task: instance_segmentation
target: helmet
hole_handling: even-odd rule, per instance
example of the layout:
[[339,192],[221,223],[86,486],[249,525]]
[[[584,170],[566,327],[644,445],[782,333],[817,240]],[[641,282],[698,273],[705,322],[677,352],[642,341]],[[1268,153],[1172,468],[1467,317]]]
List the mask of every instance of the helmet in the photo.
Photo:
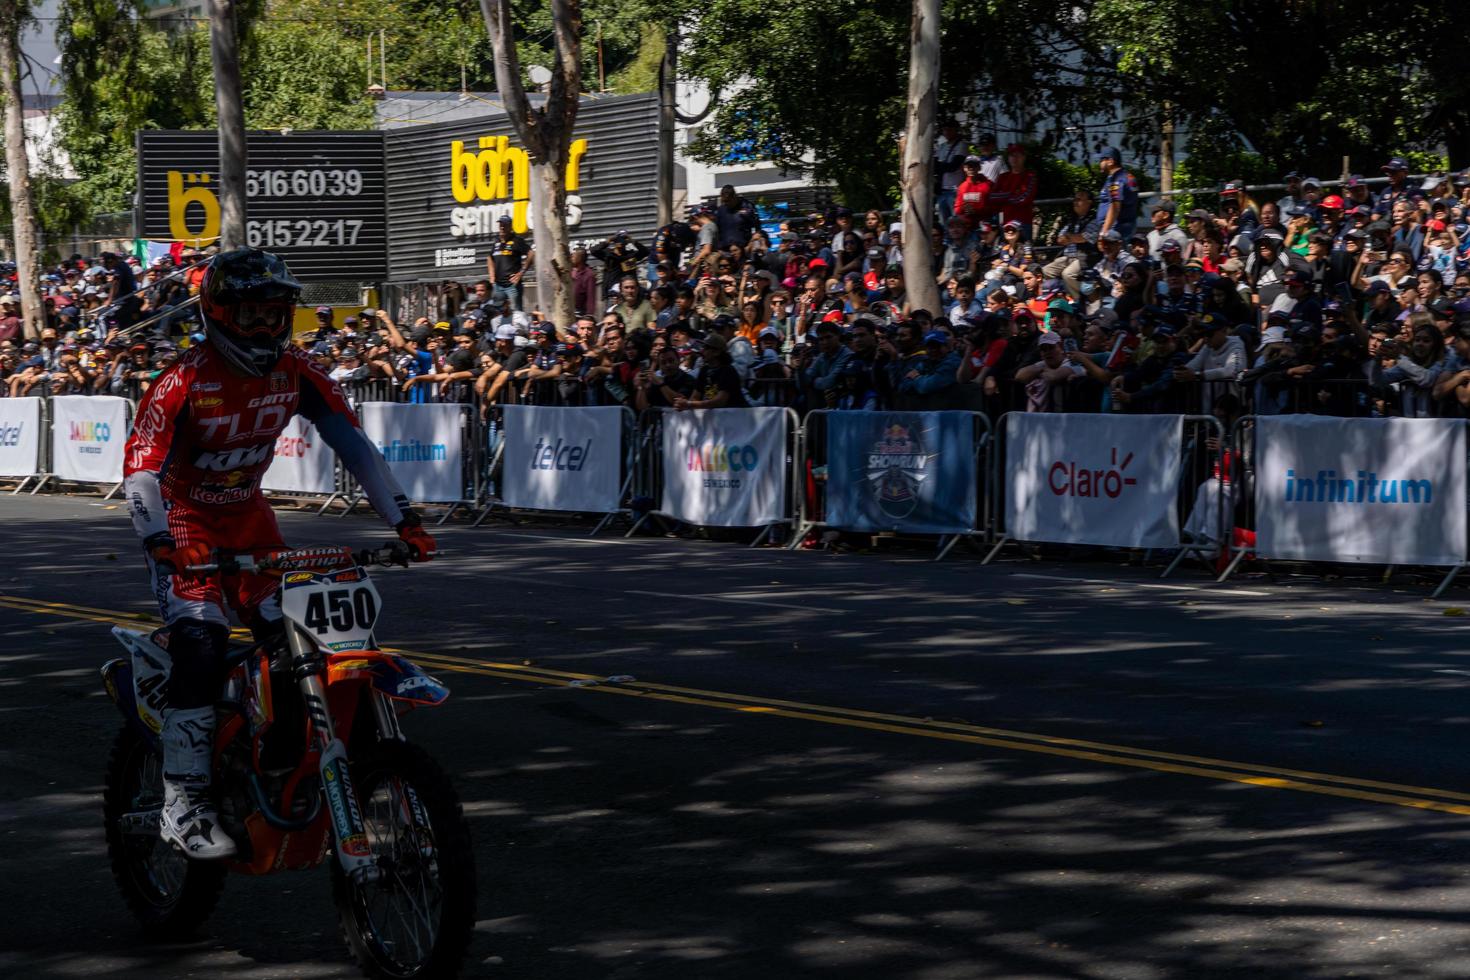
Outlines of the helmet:
[[302,287],[277,255],[257,249],[241,248],[220,253],[211,259],[200,285],[200,309],[208,340],[233,366],[248,375],[260,376],[274,366],[289,345],[294,308]]

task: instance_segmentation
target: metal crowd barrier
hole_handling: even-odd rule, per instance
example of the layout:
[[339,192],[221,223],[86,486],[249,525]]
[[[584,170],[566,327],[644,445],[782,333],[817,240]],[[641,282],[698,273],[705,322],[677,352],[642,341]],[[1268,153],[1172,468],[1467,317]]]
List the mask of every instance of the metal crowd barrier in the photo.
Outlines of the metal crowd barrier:
[[[1160,577],[1168,577],[1185,558],[1195,557],[1205,562],[1212,560],[1212,552],[1229,543],[1225,536],[1225,496],[1231,483],[1229,465],[1233,460],[1224,460],[1223,451],[1227,443],[1224,427],[1216,417],[1206,415],[1180,415],[1182,468],[1176,494],[1176,514],[1181,533],[1177,551]],[[997,427],[996,448],[991,455],[992,465],[989,522],[992,546],[982,563],[989,564],[1006,545],[1021,540],[1012,536],[1005,519],[1007,496],[1012,490],[1007,481],[1006,466],[1009,447],[1007,418],[1025,413],[1010,412],[1003,415]],[[1214,511],[1213,515],[1203,515],[1192,524],[1190,518],[1199,507]],[[1079,543],[1065,540],[1039,539],[1043,543]],[[1197,533],[1191,534],[1185,530],[1194,526]],[[1097,545],[1101,547],[1120,547],[1116,545]]]
[[[802,480],[799,493],[795,527],[788,550],[796,550],[809,533],[822,528],[836,528],[827,521],[827,491],[830,481],[827,420],[839,410],[822,409],[810,411],[802,425],[801,440],[803,451],[798,472]],[[972,452],[976,489],[975,526],[965,533],[939,534],[938,551],[934,560],[942,560],[962,540],[988,537],[990,525],[988,497],[994,482],[990,454],[993,443],[993,431],[989,418],[981,412],[966,411],[973,423]],[[888,530],[897,533],[906,533],[901,520]],[[937,413],[915,412],[902,414],[928,415]]]

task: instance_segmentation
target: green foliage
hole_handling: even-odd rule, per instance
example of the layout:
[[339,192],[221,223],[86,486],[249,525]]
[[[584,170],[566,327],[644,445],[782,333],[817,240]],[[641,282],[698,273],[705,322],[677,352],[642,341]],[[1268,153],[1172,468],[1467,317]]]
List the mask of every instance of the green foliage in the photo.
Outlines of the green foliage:
[[609,89],[618,94],[633,94],[657,90],[661,63],[663,59],[666,37],[663,25],[650,20],[641,26],[641,41],[634,59],[609,79]]

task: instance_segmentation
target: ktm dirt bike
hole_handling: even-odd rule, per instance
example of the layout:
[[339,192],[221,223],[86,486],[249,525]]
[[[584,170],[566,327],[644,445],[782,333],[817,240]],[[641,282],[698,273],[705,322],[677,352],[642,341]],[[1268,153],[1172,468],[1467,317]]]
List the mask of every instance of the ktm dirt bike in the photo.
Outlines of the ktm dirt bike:
[[106,771],[104,814],[110,866],[124,899],[147,933],[159,939],[187,936],[212,913],[228,872],[259,875],[329,864],[341,932],[365,975],[396,980],[457,976],[475,921],[476,881],[470,833],[450,779],[424,750],[404,740],[398,717],[411,708],[442,704],[450,692],[440,682],[401,656],[379,650],[373,631],[381,600],[366,571],[370,565],[407,565],[408,548],[397,544],[377,550],[317,548],[278,551],[262,557],[218,555],[215,564],[190,567],[189,572],[227,576],[248,572],[276,576],[285,635],[262,643],[232,646],[216,711],[214,778],[221,826],[237,844],[237,856],[227,861],[192,861],[158,836],[163,792],[159,733],[168,703],[169,630],[112,629],[129,654],[102,668],[104,686],[126,720],[116,739]]

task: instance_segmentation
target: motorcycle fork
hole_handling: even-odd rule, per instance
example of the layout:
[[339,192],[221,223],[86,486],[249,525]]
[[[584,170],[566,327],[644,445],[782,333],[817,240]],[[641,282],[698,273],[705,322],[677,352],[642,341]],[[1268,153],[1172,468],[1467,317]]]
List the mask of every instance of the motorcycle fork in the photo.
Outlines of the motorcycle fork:
[[313,640],[292,622],[288,628],[288,642],[292,657],[292,668],[302,694],[311,727],[314,746],[318,749],[322,791],[326,796],[337,857],[344,872],[356,883],[363,884],[376,880],[381,873],[368,842],[358,799],[352,785],[345,744],[336,736],[328,706],[324,681],[325,658]]

